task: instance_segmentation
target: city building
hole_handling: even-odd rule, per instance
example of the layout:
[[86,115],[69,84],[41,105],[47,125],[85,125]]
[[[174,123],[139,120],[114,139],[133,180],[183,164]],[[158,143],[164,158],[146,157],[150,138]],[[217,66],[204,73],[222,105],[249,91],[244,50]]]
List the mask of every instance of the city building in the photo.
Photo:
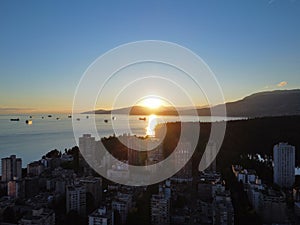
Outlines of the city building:
[[55,193],[62,194],[63,196],[66,192],[67,181],[64,179],[60,178],[60,179],[55,180]]
[[114,225],[114,214],[112,210],[109,210],[104,206],[97,209],[92,213],[88,216],[89,225]]
[[7,189],[7,195],[14,198],[24,198],[25,196],[25,183],[24,179],[20,179],[16,180],[13,180],[8,182]]
[[33,209],[32,212],[24,216],[19,220],[18,224],[21,225],[55,225],[55,214],[53,210],[44,208],[39,208],[41,209]]
[[168,187],[168,183],[166,183],[167,187],[163,187],[160,185],[158,194],[153,194],[151,198],[151,224],[154,225],[166,225],[170,224],[170,199],[171,195],[170,191],[170,187]]
[[175,162],[174,164],[175,168],[181,168],[171,179],[171,180],[179,183],[186,182],[190,182],[193,180],[192,175],[192,162],[190,159],[192,154],[191,145],[189,142],[179,142],[177,146],[178,151],[175,152]]
[[153,138],[149,137],[148,139],[149,145],[147,153],[147,158],[148,164],[154,164],[159,162],[163,160],[164,158],[163,148],[163,144],[161,143],[160,143],[159,139],[155,138]]
[[289,188],[292,187],[295,181],[295,147],[286,143],[280,143],[276,145],[275,145],[273,149],[274,171],[274,183],[275,183],[281,187]]
[[83,136],[81,137],[79,137],[79,148],[82,154],[87,155],[94,156],[95,151],[96,147],[96,144],[95,137],[92,137],[91,134],[83,134]]
[[73,156],[65,153],[61,155],[61,161],[64,162],[72,162],[74,160]]
[[296,202],[294,203],[294,207],[295,215],[298,217],[300,217],[300,202]]
[[213,198],[214,191],[220,186],[217,185],[221,185],[222,187],[221,175],[218,173],[210,171],[205,171],[200,175],[197,187],[198,191],[198,196],[201,201],[208,202],[212,202]]
[[86,192],[91,194],[93,197],[95,206],[98,207],[99,207],[101,201],[102,195],[102,178],[98,177],[88,177],[80,179],[80,183],[86,187]]
[[126,162],[122,162],[118,160],[117,159],[114,163],[113,161],[111,168],[107,169],[107,177],[112,180],[121,180],[125,182],[126,181],[129,179],[130,173],[128,168],[128,164]]
[[147,152],[147,158],[146,162],[147,170],[149,173],[153,173],[154,174],[158,172],[156,171],[161,171],[163,165],[162,165],[158,163],[164,160],[164,156],[163,145],[159,140],[159,139],[152,137],[148,137],[150,144],[152,145]]
[[133,165],[143,165],[146,158],[147,152],[146,153],[148,139],[143,139],[135,136],[127,135],[129,134],[124,134],[119,137],[120,142],[127,147],[127,152],[128,164]]
[[79,215],[84,216],[86,212],[86,187],[83,185],[76,184],[74,185],[67,186],[66,191],[66,209],[67,213],[71,211],[72,210],[76,211]]
[[32,162],[27,165],[27,175],[32,176],[39,176],[44,170],[44,164],[43,164],[39,161],[34,161],[36,162]]
[[121,224],[125,224],[127,219],[128,213],[132,206],[132,195],[130,194],[118,192],[117,196],[116,196],[112,202],[112,209],[118,212],[118,213],[120,217]]
[[245,187],[247,192],[248,198],[251,204],[257,213],[260,213],[261,208],[262,192],[264,189],[265,191],[265,186],[259,183],[252,183],[245,185],[247,187]]
[[1,163],[2,161],[2,176],[1,181],[6,182],[17,179],[22,178],[22,162],[21,158],[16,158],[16,155],[11,155],[11,156],[6,158],[2,158]]
[[298,187],[294,187],[293,190],[293,200],[296,202],[300,202],[300,186],[296,186]]
[[230,192],[225,190],[225,188],[220,188],[215,191],[214,195],[213,206],[213,224],[216,225],[234,225],[234,211],[230,196]]
[[256,172],[253,170],[244,169],[240,166],[238,165],[234,165],[236,166],[232,166],[232,170],[236,177],[238,181],[238,182],[242,182],[243,184],[252,183],[256,183],[258,178],[256,175]]
[[280,191],[276,191],[272,189],[268,189],[262,191],[261,199],[260,208],[258,212],[261,216],[262,218],[262,222],[265,224],[289,224],[289,222],[287,218],[287,211],[286,198],[284,193]]

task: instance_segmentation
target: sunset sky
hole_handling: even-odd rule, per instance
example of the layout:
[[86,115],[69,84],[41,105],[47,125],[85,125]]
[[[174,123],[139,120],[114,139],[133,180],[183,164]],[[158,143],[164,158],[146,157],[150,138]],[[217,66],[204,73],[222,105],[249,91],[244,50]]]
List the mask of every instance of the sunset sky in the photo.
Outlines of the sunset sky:
[[143,40],[160,40],[177,43],[191,50],[202,58],[214,72],[223,90],[226,102],[236,100],[255,92],[278,89],[289,89],[300,88],[300,0],[293,0],[207,1],[29,1],[1,0],[0,5],[0,113],[33,112],[44,112],[48,111],[67,112],[71,111],[74,92],[81,77],[90,64],[97,58],[109,50],[125,43]]

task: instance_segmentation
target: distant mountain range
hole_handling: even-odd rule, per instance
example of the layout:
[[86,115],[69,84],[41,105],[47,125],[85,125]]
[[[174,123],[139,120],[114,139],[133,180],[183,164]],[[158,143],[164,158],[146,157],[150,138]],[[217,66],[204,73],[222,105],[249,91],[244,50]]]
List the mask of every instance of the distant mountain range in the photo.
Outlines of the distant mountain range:
[[300,115],[300,89],[294,90],[280,90],[264,92],[253,94],[241,100],[235,102],[231,102],[226,104],[227,110],[227,114],[230,116],[236,116],[259,117],[272,116],[295,115]]
[[[295,115],[300,115],[300,89],[293,90],[279,90],[255,93],[240,100],[234,102],[230,102],[226,103],[227,116],[236,117],[263,117],[272,116]],[[94,111],[86,112],[84,113],[107,114],[126,114],[130,113],[130,115],[148,115],[152,114],[161,115],[178,115],[178,112],[172,107],[161,107],[157,109],[150,109],[145,107],[139,106],[134,106],[132,107],[124,108],[112,110],[102,110],[102,109]],[[210,116],[210,109],[203,107],[197,109],[198,115],[203,116]],[[187,107],[183,107],[178,109],[179,113],[183,115],[191,115],[191,109]],[[217,112],[220,105],[213,107]]]

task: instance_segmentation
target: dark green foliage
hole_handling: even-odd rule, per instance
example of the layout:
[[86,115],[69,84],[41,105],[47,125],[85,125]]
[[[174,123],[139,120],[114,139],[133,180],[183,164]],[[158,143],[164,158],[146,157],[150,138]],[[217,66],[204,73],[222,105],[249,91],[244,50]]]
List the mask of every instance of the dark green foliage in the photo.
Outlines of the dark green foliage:
[[46,157],[49,158],[59,158],[61,156],[61,152],[56,149],[55,149],[53,150],[52,150],[46,154]]

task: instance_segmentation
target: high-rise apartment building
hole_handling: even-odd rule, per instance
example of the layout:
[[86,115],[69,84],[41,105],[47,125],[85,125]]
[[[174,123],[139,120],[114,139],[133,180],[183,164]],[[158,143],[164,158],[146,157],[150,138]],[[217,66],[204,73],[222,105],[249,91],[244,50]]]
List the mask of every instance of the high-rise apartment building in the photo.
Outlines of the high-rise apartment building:
[[67,213],[71,211],[72,210],[76,211],[78,214],[84,216],[86,212],[86,188],[84,185],[80,185],[76,184],[76,185],[67,186],[66,191],[66,207]]
[[22,176],[22,162],[21,158],[16,158],[16,155],[11,155],[11,156],[6,158],[2,158],[1,163],[2,161],[2,176],[1,181],[6,182],[13,180],[20,179]]
[[98,177],[88,177],[80,179],[80,183],[86,187],[86,192],[91,194],[94,200],[94,203],[96,207],[99,207],[100,205],[101,200],[102,196],[102,178]]
[[92,137],[91,134],[83,134],[83,136],[81,137],[79,137],[79,148],[82,154],[86,155],[90,155],[93,156],[95,152],[96,146],[96,144],[95,137]]
[[161,185],[158,192],[160,193],[152,195],[151,200],[151,224],[154,225],[166,225],[170,224],[170,191],[167,191],[171,189],[168,187],[163,188]]
[[118,192],[117,196],[116,196],[112,202],[112,209],[118,212],[119,216],[120,216],[120,220],[121,224],[125,224],[127,219],[128,213],[132,206],[132,194],[130,194]]
[[275,145],[273,149],[274,171],[274,183],[275,183],[281,187],[292,187],[295,181],[295,147],[286,143],[280,143],[276,145]]
[[192,155],[192,153],[191,144],[188,142],[180,142],[177,147],[178,149],[179,150],[174,153],[175,155],[175,160],[174,164],[175,168],[181,168],[171,179],[171,180],[179,183],[184,182],[191,182],[192,180],[192,162],[190,159]]

